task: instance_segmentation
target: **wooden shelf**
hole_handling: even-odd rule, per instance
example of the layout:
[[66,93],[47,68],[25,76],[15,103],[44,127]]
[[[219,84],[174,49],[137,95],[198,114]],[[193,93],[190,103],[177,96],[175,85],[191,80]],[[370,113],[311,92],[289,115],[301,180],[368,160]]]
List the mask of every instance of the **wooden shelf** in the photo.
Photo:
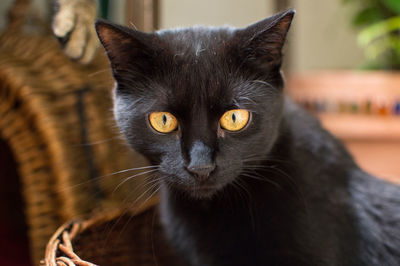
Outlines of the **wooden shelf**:
[[338,137],[345,140],[381,140],[400,141],[400,116],[389,116],[387,117],[371,115],[353,114],[319,114],[318,117],[321,121],[324,127]]
[[[286,91],[295,101],[303,103],[322,103],[333,109],[317,115],[325,128],[342,140],[353,155],[361,168],[374,175],[390,181],[400,183],[400,116],[391,111],[396,103],[400,100],[400,72],[391,72],[381,71],[375,72],[361,71],[316,71],[318,72],[303,73],[292,75],[288,78]],[[347,107],[357,105],[357,113]],[[373,114],[367,114],[366,103],[371,103],[368,111]],[[382,107],[385,107],[385,112],[381,112]],[[344,110],[340,109],[345,106]]]

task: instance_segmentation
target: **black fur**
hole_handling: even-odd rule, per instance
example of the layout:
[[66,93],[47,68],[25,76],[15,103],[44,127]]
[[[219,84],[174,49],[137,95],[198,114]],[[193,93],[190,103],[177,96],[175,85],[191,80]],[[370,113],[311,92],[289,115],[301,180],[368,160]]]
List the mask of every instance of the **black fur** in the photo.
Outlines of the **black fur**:
[[[118,124],[132,147],[143,154],[154,164],[160,164],[159,172],[164,176],[161,186],[161,219],[168,238],[190,265],[400,265],[400,188],[377,179],[360,170],[342,144],[320,126],[319,122],[283,96],[283,81],[280,71],[282,57],[281,50],[295,11],[288,10],[243,29],[198,27],[145,33],[100,21],[96,25],[99,36],[109,56],[117,86],[115,93],[115,114]],[[219,119],[226,111],[238,108],[251,111],[251,120],[243,131],[232,133],[220,128]],[[149,126],[148,115],[155,111],[168,111],[179,120],[179,129],[169,134],[159,134]],[[197,176],[187,170],[188,165],[201,162],[212,162],[215,168],[207,178]]]

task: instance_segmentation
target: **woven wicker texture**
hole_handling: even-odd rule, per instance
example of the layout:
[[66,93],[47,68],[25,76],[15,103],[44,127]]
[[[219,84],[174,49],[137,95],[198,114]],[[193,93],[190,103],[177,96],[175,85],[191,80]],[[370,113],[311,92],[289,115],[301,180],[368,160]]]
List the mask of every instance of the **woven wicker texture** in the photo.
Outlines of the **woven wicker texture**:
[[118,210],[103,212],[88,219],[77,220],[69,222],[60,227],[48,243],[44,260],[42,261],[42,265],[50,266],[63,265],[73,266],[104,265],[110,265],[115,266],[122,265],[145,266],[156,265],[161,266],[170,265],[176,266],[183,265],[180,259],[164,239],[162,229],[159,223],[158,215],[156,205],[158,199],[154,198],[144,205],[126,210]]
[[100,177],[121,170],[145,164],[144,160],[131,152],[120,138],[112,121],[111,108],[111,89],[113,85],[104,51],[99,51],[96,59],[89,65],[83,66],[68,59],[63,53],[57,41],[40,26],[35,35],[24,33],[25,18],[30,14],[29,1],[17,1],[10,13],[11,23],[7,31],[0,36],[0,137],[7,142],[18,164],[18,171],[21,179],[23,195],[26,207],[25,212],[29,229],[29,236],[32,255],[35,265],[42,257],[44,248],[49,238],[60,225],[71,218],[89,212],[95,207],[112,205],[139,195],[140,191],[131,188],[141,182],[139,179],[131,181],[114,192],[115,187],[130,173]]

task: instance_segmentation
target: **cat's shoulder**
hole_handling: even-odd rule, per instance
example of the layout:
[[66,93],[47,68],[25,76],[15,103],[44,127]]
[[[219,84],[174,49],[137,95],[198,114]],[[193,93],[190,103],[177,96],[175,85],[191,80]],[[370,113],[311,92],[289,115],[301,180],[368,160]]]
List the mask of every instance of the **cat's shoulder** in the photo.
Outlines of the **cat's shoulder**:
[[345,167],[354,165],[354,161],[341,141],[339,140],[323,127],[320,121],[314,116],[294,102],[288,97],[286,97],[284,107],[284,130],[289,136],[291,143],[294,156],[299,157],[307,158],[310,163],[318,159],[320,166],[326,165],[331,167],[341,165]]
[[[349,183],[350,194],[353,199],[351,202],[358,219],[361,238],[362,250],[366,253],[365,256],[377,260],[376,263],[370,263],[370,265],[400,265],[400,251],[398,247],[400,247],[400,186],[396,184],[390,183],[370,175],[358,169],[353,171]],[[383,260],[387,264],[381,264]]]

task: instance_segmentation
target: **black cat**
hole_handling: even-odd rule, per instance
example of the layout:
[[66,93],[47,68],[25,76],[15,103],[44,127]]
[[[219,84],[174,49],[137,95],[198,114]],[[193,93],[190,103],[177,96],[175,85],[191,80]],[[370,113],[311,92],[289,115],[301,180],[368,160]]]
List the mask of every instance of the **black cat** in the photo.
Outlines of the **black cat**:
[[375,178],[360,170],[342,144],[320,126],[319,122],[283,95],[283,80],[280,70],[284,40],[295,12],[288,10],[242,29],[203,27],[160,31],[153,33],[146,33],[102,21],[96,23],[98,35],[108,54],[117,86],[115,93],[115,116],[120,127],[132,147],[146,156],[158,169],[162,177],[160,213],[167,236],[189,265],[400,265],[400,188]]

